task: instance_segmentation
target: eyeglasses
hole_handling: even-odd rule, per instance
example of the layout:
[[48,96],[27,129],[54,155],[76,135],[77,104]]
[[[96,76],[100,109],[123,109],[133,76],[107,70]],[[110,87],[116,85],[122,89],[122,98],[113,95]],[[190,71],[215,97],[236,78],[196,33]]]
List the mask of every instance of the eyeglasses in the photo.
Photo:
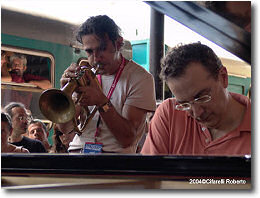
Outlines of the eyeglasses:
[[211,101],[211,96],[209,95],[205,95],[203,96],[202,96],[191,101],[185,103],[179,104],[178,103],[175,107],[175,109],[182,111],[186,111],[191,109],[191,105],[194,104],[199,104],[206,103],[210,101]]
[[27,116],[20,116],[17,118],[21,121],[26,121],[30,122],[31,120],[31,118]]

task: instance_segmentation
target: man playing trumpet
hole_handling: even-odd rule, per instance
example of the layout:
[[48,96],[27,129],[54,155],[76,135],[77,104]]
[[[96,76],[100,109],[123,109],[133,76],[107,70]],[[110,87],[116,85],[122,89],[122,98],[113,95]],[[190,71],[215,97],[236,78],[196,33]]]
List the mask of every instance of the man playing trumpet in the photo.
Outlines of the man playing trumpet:
[[[90,18],[83,23],[79,29],[77,36],[77,40],[83,44],[88,58],[88,62],[91,67],[98,69],[98,73],[97,77],[101,86],[101,90],[95,79],[86,71],[84,75],[88,82],[88,86],[79,86],[76,91],[76,96],[79,101],[76,107],[76,114],[79,114],[79,108],[89,106],[90,109],[96,106],[98,110],[81,135],[76,135],[70,145],[69,151],[78,151],[83,150],[91,153],[97,150],[101,152],[135,153],[137,144],[144,132],[146,116],[147,112],[154,111],[156,107],[154,83],[153,76],[143,68],[131,60],[128,60],[123,57],[120,50],[123,45],[123,39],[119,28],[112,19],[105,15],[90,17]],[[77,72],[80,67],[73,62],[64,72],[60,80],[62,88],[71,78],[77,77]],[[70,133],[73,129],[73,124],[71,120],[70,122],[58,125],[63,133]]]

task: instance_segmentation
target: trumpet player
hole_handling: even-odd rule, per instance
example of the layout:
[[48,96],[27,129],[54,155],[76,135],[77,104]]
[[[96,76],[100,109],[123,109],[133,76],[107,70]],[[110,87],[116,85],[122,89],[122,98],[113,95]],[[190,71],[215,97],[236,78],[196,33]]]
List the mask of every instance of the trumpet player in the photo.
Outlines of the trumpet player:
[[[86,20],[80,27],[76,37],[79,42],[83,44],[88,60],[88,64],[92,67],[97,69],[97,77],[99,84],[87,71],[84,75],[88,82],[88,86],[79,86],[76,90],[74,96],[79,101],[75,108],[78,115],[82,108],[87,106],[91,110],[95,105],[98,110],[81,135],[76,135],[70,145],[69,152],[78,152],[82,151],[86,153],[101,152],[130,153],[135,153],[137,144],[144,132],[147,112],[153,112],[156,108],[154,81],[153,76],[138,64],[123,57],[120,50],[123,45],[123,39],[121,35],[121,30],[112,19],[105,15],[93,16]],[[81,67],[73,62],[64,72],[60,80],[62,88],[72,78],[77,78],[77,72]],[[63,133],[70,133],[73,129],[72,121],[58,125]]]

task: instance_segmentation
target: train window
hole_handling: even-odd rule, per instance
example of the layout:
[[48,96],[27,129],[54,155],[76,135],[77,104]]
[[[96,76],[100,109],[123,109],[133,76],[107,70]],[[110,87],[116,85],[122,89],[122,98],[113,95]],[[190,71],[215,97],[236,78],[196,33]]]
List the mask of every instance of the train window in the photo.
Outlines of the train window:
[[40,95],[44,89],[51,88],[54,80],[53,77],[54,71],[54,58],[49,53],[22,49],[6,46],[2,46],[1,53],[1,106],[2,108],[6,105],[11,102],[20,102],[24,104],[28,110],[30,110],[34,118],[44,119],[44,118],[39,109],[38,102]]

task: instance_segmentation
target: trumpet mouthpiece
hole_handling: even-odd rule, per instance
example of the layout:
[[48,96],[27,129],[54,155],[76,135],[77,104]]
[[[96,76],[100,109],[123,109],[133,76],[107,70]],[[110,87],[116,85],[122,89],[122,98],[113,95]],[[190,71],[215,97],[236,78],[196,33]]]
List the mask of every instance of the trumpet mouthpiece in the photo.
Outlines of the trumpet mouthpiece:
[[[100,64],[97,64],[95,68],[93,68],[93,70],[92,69],[93,73],[96,75],[97,74],[100,67]],[[93,70],[94,70],[94,71]]]

